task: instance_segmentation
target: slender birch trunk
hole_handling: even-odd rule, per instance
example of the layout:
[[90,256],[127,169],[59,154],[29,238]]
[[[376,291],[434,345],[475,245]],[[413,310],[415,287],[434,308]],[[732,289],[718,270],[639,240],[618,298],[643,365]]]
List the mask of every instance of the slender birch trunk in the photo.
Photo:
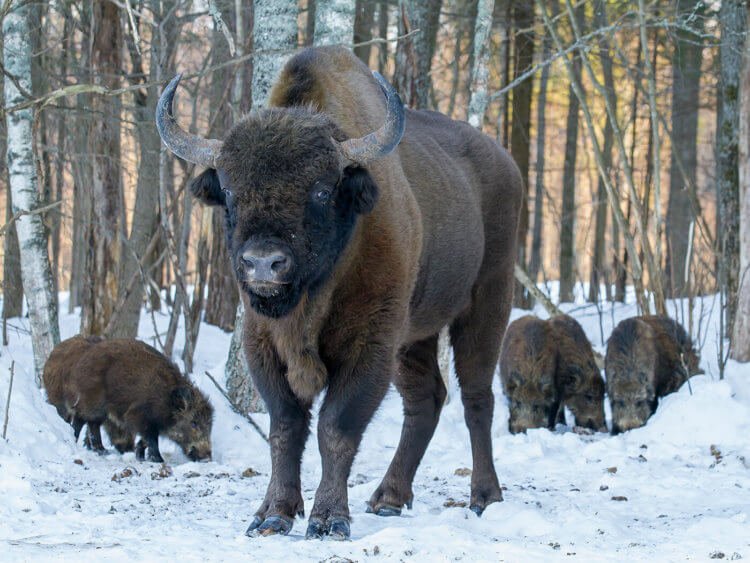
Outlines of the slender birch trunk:
[[314,45],[351,45],[353,41],[355,13],[355,2],[351,0],[316,0],[315,10]]
[[495,0],[479,0],[478,4],[474,35],[474,66],[472,71],[471,94],[468,113],[468,122],[474,127],[481,129],[488,102],[488,83],[489,75],[488,62],[490,51],[490,38]]
[[[7,162],[14,214],[25,213],[16,221],[21,257],[21,272],[23,288],[28,302],[36,383],[41,385],[41,374],[45,361],[59,340],[59,330],[56,303],[54,298],[51,270],[46,243],[45,231],[41,216],[34,211],[39,205],[36,167],[34,157],[32,125],[34,120],[34,113],[32,107],[6,115],[7,133]],[[29,4],[15,1],[13,6],[4,18],[2,26],[4,67],[8,73],[16,78],[20,87],[28,93],[31,89],[31,60],[32,48],[29,30]],[[4,79],[5,102],[9,107],[23,102],[25,97],[13,81]]]

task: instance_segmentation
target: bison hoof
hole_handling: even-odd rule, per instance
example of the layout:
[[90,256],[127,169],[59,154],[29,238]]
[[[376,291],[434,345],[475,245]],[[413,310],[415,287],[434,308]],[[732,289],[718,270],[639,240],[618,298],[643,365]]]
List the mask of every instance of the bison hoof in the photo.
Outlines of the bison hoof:
[[478,505],[474,504],[469,507],[471,511],[475,513],[478,517],[481,517],[484,511],[485,507]]
[[246,532],[246,535],[252,537],[279,535],[287,535],[291,531],[293,524],[293,519],[278,515],[276,516],[270,516],[264,519],[256,515]]
[[379,516],[383,517],[387,517],[400,516],[402,512],[402,508],[388,505],[382,505],[375,509],[370,505],[368,504],[366,511],[368,513],[373,513]]
[[164,461],[163,457],[159,454],[157,454],[149,453],[148,457],[148,461],[156,463],[164,463]]
[[502,502],[503,500],[502,491],[499,486],[492,486],[480,492],[473,492],[471,496],[470,508],[477,516],[481,516],[487,506],[495,502]]
[[333,517],[326,520],[316,517],[310,517],[306,534],[306,539],[322,539],[327,535],[333,540],[342,541],[350,539],[351,534],[350,529],[350,524],[348,519],[344,517]]

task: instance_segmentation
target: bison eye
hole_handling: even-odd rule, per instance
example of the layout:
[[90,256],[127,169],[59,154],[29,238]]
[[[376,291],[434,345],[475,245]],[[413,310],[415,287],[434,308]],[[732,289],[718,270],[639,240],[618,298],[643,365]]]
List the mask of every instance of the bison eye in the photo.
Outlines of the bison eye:
[[326,204],[330,201],[332,194],[332,190],[327,187],[319,186],[315,188],[313,193],[313,197],[316,202],[322,205]]
[[193,429],[198,429],[199,426],[197,422],[193,421],[192,420],[191,425]]

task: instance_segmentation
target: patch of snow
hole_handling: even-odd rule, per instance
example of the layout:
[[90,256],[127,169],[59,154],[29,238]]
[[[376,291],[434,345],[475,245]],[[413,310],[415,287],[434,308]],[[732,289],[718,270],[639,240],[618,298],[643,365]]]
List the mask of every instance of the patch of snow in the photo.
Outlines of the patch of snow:
[[[398,442],[403,415],[399,395],[391,389],[368,429],[350,475],[349,502],[353,520],[351,542],[304,541],[305,519],[298,519],[289,537],[249,538],[243,534],[264,496],[270,472],[269,448],[242,417],[234,413],[204,373],[207,369],[221,382],[230,335],[204,323],[198,341],[193,378],[214,403],[213,462],[190,463],[175,444],[163,439],[160,448],[174,474],[161,478],[157,464],[135,462],[133,453],[99,456],[74,443],[72,429],[62,421],[33,382],[32,354],[27,319],[11,319],[8,344],[0,357],[0,421],[4,411],[11,361],[16,364],[7,441],[0,441],[0,560],[123,561],[177,558],[188,561],[249,559],[267,561],[419,560],[424,561],[569,560],[574,557],[586,561],[707,559],[715,552],[750,558],[750,366],[728,362],[724,381],[718,378],[715,314],[702,320],[705,337],[702,365],[707,375],[694,377],[676,393],[663,399],[647,426],[618,436],[574,434],[569,428],[533,430],[521,435],[508,434],[506,408],[498,378],[495,382],[494,459],[506,501],[489,506],[481,519],[467,509],[470,476],[455,470],[471,466],[471,453],[455,376],[449,384],[452,395],[414,482],[414,508],[395,519],[365,514],[365,504],[385,472]],[[632,305],[618,305],[599,314],[596,307],[579,303],[565,308],[578,319],[597,350],[604,352],[606,338],[616,323],[636,313]],[[302,486],[306,509],[310,511],[321,469],[314,434],[303,457]],[[77,333],[78,313],[60,316],[63,339]],[[153,324],[149,314],[142,315],[140,337],[153,343]],[[169,320],[165,313],[155,313],[156,327],[163,332]],[[267,430],[268,416],[254,415],[258,423]],[[261,474],[254,477],[241,476],[248,467]],[[67,311],[66,295],[61,293],[61,311]],[[710,311],[710,296],[699,305]],[[527,314],[514,309],[512,319]]]

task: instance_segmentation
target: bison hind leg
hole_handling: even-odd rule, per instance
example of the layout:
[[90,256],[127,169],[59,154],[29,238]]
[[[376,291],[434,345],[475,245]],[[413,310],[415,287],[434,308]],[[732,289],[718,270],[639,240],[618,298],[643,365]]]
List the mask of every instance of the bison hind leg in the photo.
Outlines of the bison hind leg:
[[397,450],[385,476],[368,503],[367,511],[382,516],[400,516],[403,505],[410,509],[413,501],[412,483],[417,469],[436,428],[446,395],[446,389],[439,370],[437,358],[437,347],[438,335],[416,343],[400,354],[400,362],[394,381],[397,388],[402,396],[405,416],[400,440]]
[[513,282],[512,261],[508,261],[509,271],[489,273],[477,282],[473,290],[471,307],[453,322],[450,328],[451,343],[453,348],[456,373],[459,382],[464,410],[464,418],[470,434],[473,468],[471,479],[471,489],[470,508],[479,516],[490,503],[503,501],[503,497],[494,466],[492,447],[491,427],[494,405],[492,382],[499,354],[499,350],[511,307]]

